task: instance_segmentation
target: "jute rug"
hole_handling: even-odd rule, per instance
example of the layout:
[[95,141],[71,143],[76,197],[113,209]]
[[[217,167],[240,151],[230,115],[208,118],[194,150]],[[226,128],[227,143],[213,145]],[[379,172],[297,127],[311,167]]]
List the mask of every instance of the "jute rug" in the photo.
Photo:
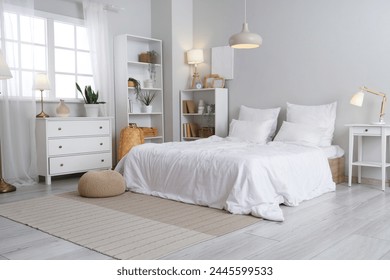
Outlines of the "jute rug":
[[237,230],[258,222],[258,218],[242,215],[233,215],[221,210],[187,204],[145,195],[128,192],[120,196],[108,198],[82,198],[75,192],[45,197],[0,205],[0,215],[85,247],[118,259],[157,259],[170,253],[187,247]]

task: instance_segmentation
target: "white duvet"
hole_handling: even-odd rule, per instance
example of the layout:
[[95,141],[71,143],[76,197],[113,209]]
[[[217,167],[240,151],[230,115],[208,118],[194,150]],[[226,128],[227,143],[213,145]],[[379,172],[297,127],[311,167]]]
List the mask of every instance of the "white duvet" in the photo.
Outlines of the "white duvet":
[[235,214],[249,214],[266,219],[277,221],[284,221],[283,214],[279,205],[296,206],[301,202],[335,190],[335,185],[333,181],[327,158],[321,148],[278,142],[271,142],[265,145],[260,145],[214,136],[209,138],[191,142],[172,142],[160,144],[145,144],[134,147],[119,163],[115,170],[123,173],[128,188],[134,192],[157,196],[183,202],[223,209]]

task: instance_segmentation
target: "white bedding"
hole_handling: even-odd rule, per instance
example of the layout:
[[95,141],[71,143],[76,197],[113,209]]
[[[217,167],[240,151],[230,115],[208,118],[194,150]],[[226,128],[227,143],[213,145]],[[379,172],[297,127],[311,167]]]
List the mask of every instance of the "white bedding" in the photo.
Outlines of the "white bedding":
[[215,208],[224,209],[235,214],[249,214],[266,219],[277,221],[283,221],[284,217],[279,205],[282,203],[289,206],[296,206],[301,202],[335,190],[335,185],[333,181],[326,155],[320,148],[279,142],[271,142],[265,145],[261,145],[213,136],[206,139],[190,142],[172,142],[160,144],[145,144],[134,147],[119,163],[115,170],[123,173],[127,186],[131,191]]

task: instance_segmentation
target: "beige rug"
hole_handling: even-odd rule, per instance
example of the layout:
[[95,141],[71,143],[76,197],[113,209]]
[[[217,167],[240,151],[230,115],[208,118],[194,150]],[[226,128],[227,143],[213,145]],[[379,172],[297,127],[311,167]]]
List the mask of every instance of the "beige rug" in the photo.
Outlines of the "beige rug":
[[233,215],[224,211],[200,206],[191,205],[155,197],[127,192],[120,196],[108,198],[82,198],[75,192],[0,205],[0,215],[96,251],[118,259],[157,259],[177,250],[220,236],[258,222],[259,219],[251,216]]

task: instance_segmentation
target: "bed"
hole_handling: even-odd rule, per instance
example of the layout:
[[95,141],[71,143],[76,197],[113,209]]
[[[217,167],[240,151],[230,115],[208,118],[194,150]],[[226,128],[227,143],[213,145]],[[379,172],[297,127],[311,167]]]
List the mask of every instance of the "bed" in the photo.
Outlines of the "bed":
[[[316,120],[319,126],[314,126],[303,122],[298,118],[294,123],[294,117],[299,116],[306,111],[301,108],[294,115],[295,105],[288,104],[288,121],[284,121],[275,137],[277,118],[280,108],[262,110],[241,106],[239,120],[232,120],[229,129],[229,136],[225,138],[215,136],[191,142],[171,142],[160,144],[148,143],[134,147],[117,165],[116,170],[123,174],[128,189],[135,192],[200,205],[226,210],[234,214],[248,214],[274,221],[283,221],[284,217],[280,205],[297,206],[301,202],[335,190],[335,186],[328,160],[331,148],[324,148],[329,146],[334,131],[328,128],[329,122],[321,123]],[[308,107],[310,115],[314,111],[328,118],[336,112],[333,103],[319,108]],[[334,126],[334,120],[329,124]],[[332,114],[328,114],[331,108]],[[304,122],[309,118],[303,118]]]
[[284,221],[280,205],[296,206],[301,202],[331,191],[335,189],[327,158],[321,149],[317,147],[279,142],[271,142],[261,145],[248,142],[238,141],[233,138],[222,138],[213,136],[206,139],[190,142],[174,142],[159,144],[145,144],[134,147],[118,164],[117,170],[123,173],[128,188],[134,192],[157,196],[183,202],[223,209],[235,214],[249,214],[266,219],[276,221]]

